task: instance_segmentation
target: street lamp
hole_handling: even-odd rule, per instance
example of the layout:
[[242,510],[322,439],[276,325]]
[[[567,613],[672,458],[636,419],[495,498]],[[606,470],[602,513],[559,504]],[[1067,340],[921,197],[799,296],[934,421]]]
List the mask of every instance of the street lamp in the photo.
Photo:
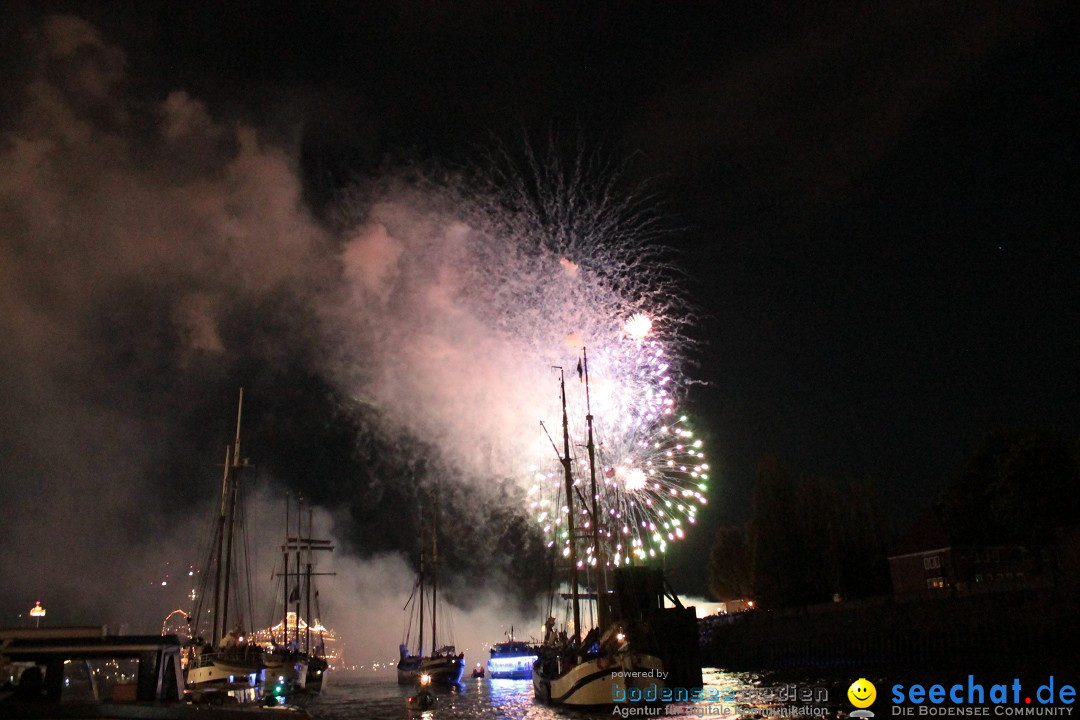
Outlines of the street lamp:
[[42,606],[40,601],[36,601],[34,607],[30,609],[29,614],[36,619],[36,628],[40,627],[41,618],[46,615],[46,609]]

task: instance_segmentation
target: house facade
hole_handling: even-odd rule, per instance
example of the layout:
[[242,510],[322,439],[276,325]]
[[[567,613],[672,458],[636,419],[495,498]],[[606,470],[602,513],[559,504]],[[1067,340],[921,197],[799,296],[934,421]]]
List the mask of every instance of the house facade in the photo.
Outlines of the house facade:
[[1050,579],[1045,572],[1049,559],[1040,552],[1016,545],[997,545],[991,546],[959,545],[952,542],[938,511],[932,508],[919,518],[908,533],[892,550],[888,558],[894,593],[897,597],[948,595],[1013,590],[1048,585]]

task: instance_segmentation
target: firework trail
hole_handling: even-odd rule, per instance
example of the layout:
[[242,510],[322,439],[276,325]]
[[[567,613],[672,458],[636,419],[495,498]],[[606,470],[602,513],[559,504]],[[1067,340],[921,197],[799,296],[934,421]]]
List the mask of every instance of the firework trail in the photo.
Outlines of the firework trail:
[[[682,369],[690,314],[661,240],[667,228],[645,188],[621,192],[622,168],[580,148],[565,166],[554,149],[542,160],[529,150],[520,162],[501,152],[468,191],[453,183],[387,184],[350,209],[351,237],[343,255],[352,291],[342,322],[380,317],[363,342],[362,362],[342,361],[353,392],[378,409],[394,431],[430,442],[451,465],[474,477],[530,483],[529,509],[553,542],[565,544],[565,498],[559,497],[558,459],[544,429],[562,427],[556,366],[572,380],[583,349],[588,348],[591,399],[597,440],[602,531],[608,540],[607,562],[622,563],[653,557],[682,536],[704,500],[709,470],[699,443],[675,408],[687,384]],[[574,448],[585,444],[585,395],[583,386],[567,393]],[[576,487],[589,494],[588,460],[574,459]]]

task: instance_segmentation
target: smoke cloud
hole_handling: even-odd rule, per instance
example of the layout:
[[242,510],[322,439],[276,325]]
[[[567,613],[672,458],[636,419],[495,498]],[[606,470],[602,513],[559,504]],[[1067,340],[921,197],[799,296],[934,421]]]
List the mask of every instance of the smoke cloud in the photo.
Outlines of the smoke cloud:
[[[295,150],[269,140],[256,121],[225,120],[182,88],[151,98],[133,91],[126,54],[80,17],[52,16],[28,36],[31,55],[17,108],[0,131],[0,424],[0,496],[3,506],[0,606],[4,624],[20,624],[35,599],[44,602],[52,624],[105,623],[153,632],[167,612],[186,605],[220,486],[220,464],[234,428],[236,387],[246,385],[244,447],[255,463],[249,542],[256,576],[268,577],[281,536],[279,503],[285,486],[305,493],[340,548],[332,561],[337,576],[323,587],[325,622],[342,634],[356,663],[390,658],[401,639],[395,628],[411,586],[421,520],[438,498],[446,543],[447,593],[461,605],[458,647],[474,649],[500,638],[507,625],[529,626],[529,595],[547,584],[538,537],[523,509],[532,466],[555,457],[540,420],[557,433],[560,401],[553,365],[571,371],[583,344],[600,349],[625,342],[623,324],[635,311],[649,310],[658,332],[673,340],[681,322],[669,313],[680,296],[651,262],[652,219],[601,203],[587,208],[566,237],[551,230],[569,222],[548,216],[568,199],[554,194],[533,202],[528,188],[509,185],[510,197],[388,177],[355,190],[342,202],[333,228],[315,220],[305,201]],[[605,403],[604,385],[642,371],[620,354],[597,352],[595,403]]]
[[[62,603],[81,597],[86,608],[134,608],[122,596],[171,557],[175,563],[196,534],[190,519],[211,512],[219,449],[230,435],[215,436],[212,453],[191,462],[201,478],[185,474],[175,458],[194,415],[206,411],[202,380],[213,392],[237,348],[230,330],[256,307],[270,315],[303,307],[329,268],[326,234],[312,222],[301,202],[301,188],[288,153],[263,143],[254,127],[216,122],[203,104],[179,90],[156,102],[127,95],[125,54],[77,16],[52,16],[28,36],[32,59],[18,111],[0,135],[0,260],[0,393],[5,411],[0,419],[0,475],[7,516],[0,533],[9,550],[0,561],[5,618],[33,599],[65,598],[52,608],[58,619],[107,622],[117,617],[86,618]],[[276,317],[259,321],[264,329],[289,320]]]

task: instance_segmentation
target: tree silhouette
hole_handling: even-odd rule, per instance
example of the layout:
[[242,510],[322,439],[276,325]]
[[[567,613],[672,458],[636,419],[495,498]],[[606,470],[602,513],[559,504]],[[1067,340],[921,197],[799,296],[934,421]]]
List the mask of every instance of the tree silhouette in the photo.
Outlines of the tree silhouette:
[[1080,480],[1076,460],[1067,444],[1059,437],[1050,433],[1028,430],[999,430],[984,436],[968,457],[963,468],[950,484],[945,494],[943,508],[953,541],[969,544],[993,544],[1012,543],[1038,545],[1050,542],[1055,528],[1080,522]]
[[710,574],[709,589],[713,596],[725,602],[750,597],[752,589],[751,552],[746,525],[719,528],[710,556]]
[[753,517],[746,528],[720,528],[710,557],[710,589],[717,598],[752,597],[762,607],[782,607],[827,602],[837,594],[849,599],[888,592],[889,578],[879,513],[873,489],[867,482],[839,482],[819,476],[797,478],[789,466],[772,457],[760,462],[753,497]]

